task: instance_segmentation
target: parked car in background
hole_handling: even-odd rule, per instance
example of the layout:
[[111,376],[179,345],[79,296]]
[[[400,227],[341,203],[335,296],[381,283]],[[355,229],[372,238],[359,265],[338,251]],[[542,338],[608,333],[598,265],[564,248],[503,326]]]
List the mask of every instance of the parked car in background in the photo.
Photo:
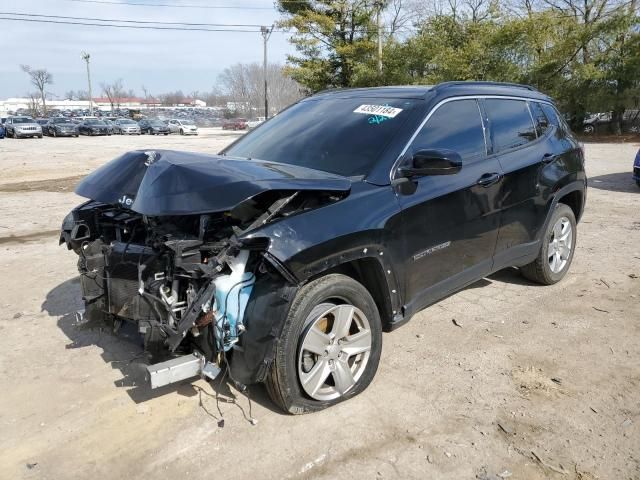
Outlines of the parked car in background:
[[89,136],[96,135],[112,135],[109,132],[109,127],[101,120],[91,118],[86,120],[79,124],[78,129],[79,133]]
[[42,128],[37,122],[30,117],[24,116],[16,116],[14,117],[8,117],[5,123],[6,132],[6,136],[16,138],[36,137],[41,138],[43,137]]
[[108,129],[108,134],[111,135],[115,133],[115,127],[114,122],[106,118],[103,118],[102,121],[107,125]]
[[247,122],[247,126],[249,129],[253,129],[260,125],[261,124],[266,120],[265,117],[258,117],[254,120],[252,120]]
[[[585,117],[583,124],[583,132],[587,134],[602,133],[611,133],[613,118],[613,112],[609,111],[610,112],[605,112],[589,114]],[[623,112],[620,124],[620,127],[623,133],[640,133],[640,110],[634,109],[628,109]]]
[[196,125],[191,121],[183,119],[170,119],[167,124],[171,131],[171,133],[178,133],[182,135],[198,135],[198,129]]
[[635,181],[638,187],[640,187],[640,150],[639,150],[636,155],[633,168],[633,178]]
[[71,120],[65,117],[57,117],[49,119],[47,123],[43,127],[43,132],[47,135],[55,137],[66,136],[71,136],[78,137],[79,135],[78,125]]
[[159,120],[155,119],[143,119],[138,122],[140,128],[141,134],[159,135],[160,134],[169,135],[171,132],[168,126],[163,122]]
[[222,128],[224,130],[246,130],[248,127],[247,120],[243,118],[233,119],[227,120],[223,123]]
[[2,123],[0,123],[0,139],[4,139],[5,137],[5,131],[4,124]]
[[48,119],[46,118],[37,118],[36,117],[35,122],[39,124],[41,128],[44,135],[46,135],[45,126],[48,122]]
[[114,133],[124,135],[140,135],[141,133],[140,127],[137,122],[130,119],[122,118],[114,120]]
[[[148,352],[164,352],[171,360],[146,367],[153,388],[197,376],[229,375],[237,384],[264,382],[273,401],[285,412],[299,414],[321,410],[361,393],[374,378],[382,352],[383,332],[398,328],[423,309],[501,269],[517,267],[526,278],[546,286],[560,282],[570,269],[587,192],[583,150],[549,97],[527,86],[486,82],[449,82],[434,86],[389,87],[326,91],[297,103],[215,155],[165,150],[127,152],[84,178],[74,192],[88,199],[63,219],[60,241],[78,254],[85,320],[93,323],[129,321],[138,328]],[[424,321],[414,329],[429,331]]]

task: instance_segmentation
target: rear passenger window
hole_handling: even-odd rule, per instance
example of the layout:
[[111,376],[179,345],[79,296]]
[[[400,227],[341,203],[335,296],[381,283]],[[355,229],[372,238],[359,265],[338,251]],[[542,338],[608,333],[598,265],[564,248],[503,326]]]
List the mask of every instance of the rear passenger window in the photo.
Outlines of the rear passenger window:
[[414,152],[421,149],[447,149],[457,152],[465,161],[482,158],[486,155],[486,151],[483,127],[479,108],[476,100],[456,100],[444,104],[435,111],[416,137],[412,145]]
[[550,124],[550,125],[558,127],[560,126],[560,122],[557,114],[555,110],[551,105],[544,103],[538,104],[545,114]]
[[501,99],[487,99],[485,101],[488,116],[491,123],[495,151],[499,152],[524,145],[529,142],[537,138],[532,119],[526,101]]
[[549,128],[550,124],[548,118],[542,108],[540,104],[536,102],[530,102],[529,105],[535,124],[536,132],[539,137],[543,136]]

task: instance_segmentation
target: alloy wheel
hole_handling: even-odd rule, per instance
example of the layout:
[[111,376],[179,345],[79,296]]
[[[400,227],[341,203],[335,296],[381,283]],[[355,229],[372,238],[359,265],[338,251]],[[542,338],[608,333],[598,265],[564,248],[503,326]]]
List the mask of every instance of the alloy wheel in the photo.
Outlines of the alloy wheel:
[[549,266],[553,273],[559,273],[564,269],[570,259],[573,237],[572,225],[569,219],[563,216],[557,220],[553,228],[549,241],[547,253]]
[[298,375],[301,386],[308,395],[315,400],[326,401],[340,397],[352,389],[364,372],[368,363],[372,346],[372,335],[369,321],[362,311],[353,305],[345,304],[339,305],[321,304],[312,311],[307,320],[307,327],[301,339],[298,355]]

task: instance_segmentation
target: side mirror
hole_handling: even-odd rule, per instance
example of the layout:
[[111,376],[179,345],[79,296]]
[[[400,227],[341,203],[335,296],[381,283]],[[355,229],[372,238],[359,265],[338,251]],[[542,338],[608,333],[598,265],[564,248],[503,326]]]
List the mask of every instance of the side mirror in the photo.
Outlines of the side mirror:
[[454,151],[442,149],[436,150],[420,150],[414,153],[410,166],[398,168],[398,173],[403,177],[409,178],[419,176],[449,175],[454,174],[460,171],[462,167],[462,160],[459,154]]

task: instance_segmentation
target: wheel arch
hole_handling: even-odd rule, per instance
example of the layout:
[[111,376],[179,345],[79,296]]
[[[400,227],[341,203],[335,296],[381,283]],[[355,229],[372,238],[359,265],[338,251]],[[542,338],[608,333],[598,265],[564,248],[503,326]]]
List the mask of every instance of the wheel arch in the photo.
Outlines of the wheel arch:
[[393,321],[394,311],[392,296],[392,292],[396,292],[397,288],[391,283],[389,277],[393,276],[390,269],[385,270],[385,266],[376,257],[364,256],[339,263],[334,264],[325,270],[318,272],[306,279],[305,283],[330,274],[339,273],[349,277],[363,285],[372,296],[376,304],[382,323],[382,328],[385,330],[389,329]]
[[572,182],[557,190],[549,202],[549,206],[543,226],[538,233],[537,240],[540,240],[546,230],[555,209],[560,202],[567,205],[572,209],[577,223],[583,214],[586,198],[586,179]]
[[565,204],[571,208],[575,216],[576,222],[579,222],[583,212],[584,208],[584,194],[582,190],[577,189],[568,192],[558,198],[557,203],[561,203]]

